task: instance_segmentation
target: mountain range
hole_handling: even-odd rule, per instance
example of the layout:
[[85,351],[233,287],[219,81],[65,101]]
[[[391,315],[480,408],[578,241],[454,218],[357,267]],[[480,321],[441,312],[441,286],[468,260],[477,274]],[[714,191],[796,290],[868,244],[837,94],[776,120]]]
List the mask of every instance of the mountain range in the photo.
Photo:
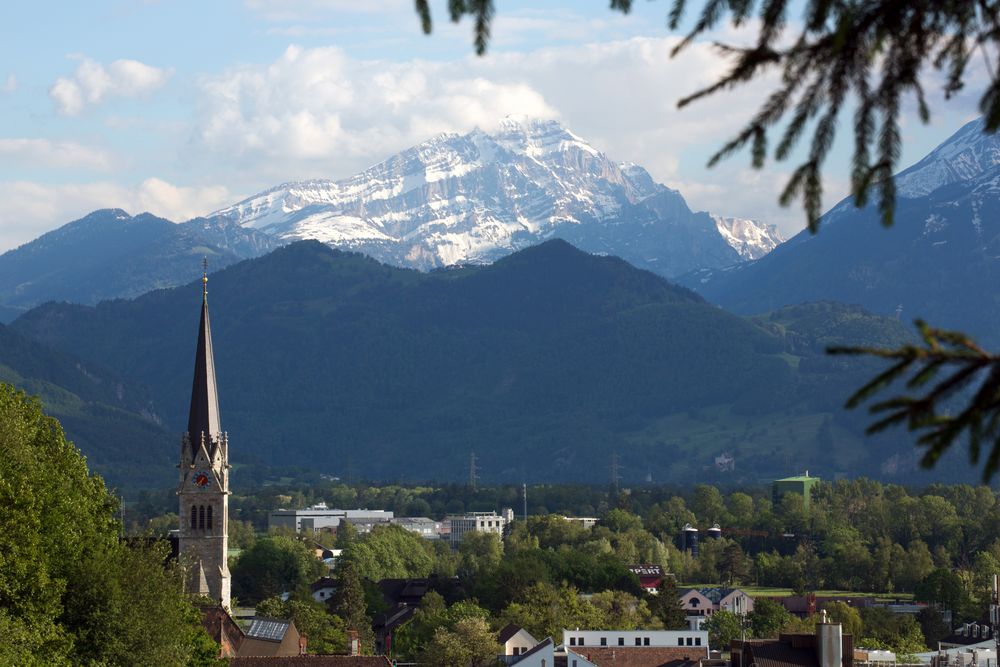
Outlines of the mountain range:
[[396,155],[345,181],[319,180],[279,185],[209,216],[266,232],[283,240],[315,239],[339,248],[360,251],[387,264],[422,269],[471,263],[484,264],[548,238],[563,238],[584,251],[620,256],[634,265],[670,278],[694,269],[723,267],[765,254],[782,240],[776,229],[750,220],[736,221],[691,211],[680,193],[654,181],[646,170],[633,163],[617,163],[555,121],[507,116],[492,135],[478,129],[466,134],[442,134]]
[[148,214],[132,216],[120,209],[106,209],[94,212],[0,256],[0,302],[5,308],[0,314],[7,322],[34,305],[52,300],[92,304],[109,298],[131,298],[152,290],[184,283],[191,279],[203,258],[209,258],[213,270],[268,252],[279,245],[274,239],[257,231],[211,219],[199,218],[180,224]]
[[[714,479],[713,457],[727,451],[736,455],[739,474],[723,479],[755,481],[779,471],[809,470],[913,479],[915,453],[905,432],[868,439],[861,433],[866,415],[842,411],[844,397],[874,371],[871,362],[827,358],[822,351],[827,343],[895,344],[906,336],[899,323],[835,304],[801,306],[756,319],[741,318],[710,305],[693,293],[616,258],[587,255],[562,241],[548,241],[487,265],[427,273],[386,266],[362,255],[337,251],[317,242],[298,242],[215,273],[209,284],[223,425],[230,434],[233,460],[241,464],[296,465],[337,475],[354,474],[372,478],[451,479],[461,476],[474,449],[484,480],[604,482],[611,451],[619,451],[626,481]],[[22,316],[12,325],[19,334],[116,372],[148,388],[168,430],[179,433],[185,421],[201,285],[193,284],[93,306],[48,303]],[[97,461],[120,455],[97,446],[86,452]],[[135,442],[137,454],[150,444]]]
[[549,238],[563,238],[589,252],[617,255],[669,278],[695,269],[721,267],[760,257],[783,240],[775,227],[754,221],[728,218],[690,211],[681,194],[658,183],[639,165],[615,162],[555,121],[507,118],[496,133],[442,134],[396,155],[349,179],[290,183],[275,187],[208,216],[179,224],[148,214],[130,215],[118,209],[96,211],[0,256],[0,321],[10,321],[26,309],[50,300],[92,304],[108,298],[132,298],[153,289],[181,285],[199,270],[202,255],[210,258],[210,271],[259,255],[294,240],[315,239],[337,248],[362,252],[387,264],[424,270],[471,263],[484,264]]
[[823,299],[863,305],[868,310],[908,321],[921,318],[935,326],[962,330],[993,346],[1000,344],[1000,205],[1000,137],[983,133],[981,119],[967,124],[927,156],[895,177],[898,196],[894,225],[887,229],[881,226],[874,205],[859,209],[847,198],[823,215],[817,235],[804,231],[758,260],[721,269],[701,269],[678,280],[729,311],[740,313],[763,313],[791,304]]

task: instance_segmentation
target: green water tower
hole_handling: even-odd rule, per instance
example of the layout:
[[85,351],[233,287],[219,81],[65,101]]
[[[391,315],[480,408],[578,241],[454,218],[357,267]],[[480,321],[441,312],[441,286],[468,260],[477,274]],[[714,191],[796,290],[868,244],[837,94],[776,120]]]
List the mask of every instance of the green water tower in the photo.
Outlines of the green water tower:
[[772,483],[772,498],[775,505],[779,504],[783,496],[788,493],[795,493],[802,496],[804,509],[808,511],[810,506],[811,496],[814,490],[822,480],[818,477],[810,477],[808,470],[802,475],[776,480]]

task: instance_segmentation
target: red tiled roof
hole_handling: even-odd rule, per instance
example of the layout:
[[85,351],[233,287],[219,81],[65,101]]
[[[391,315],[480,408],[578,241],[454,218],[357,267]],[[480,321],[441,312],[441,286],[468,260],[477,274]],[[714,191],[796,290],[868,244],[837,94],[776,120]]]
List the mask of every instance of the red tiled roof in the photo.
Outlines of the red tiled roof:
[[371,657],[364,656],[307,655],[301,656],[252,656],[232,658],[229,663],[230,667],[388,667],[392,664],[386,656]]
[[677,667],[679,663],[696,662],[701,658],[708,658],[706,647],[566,647],[570,651],[601,667],[607,666],[622,667]]

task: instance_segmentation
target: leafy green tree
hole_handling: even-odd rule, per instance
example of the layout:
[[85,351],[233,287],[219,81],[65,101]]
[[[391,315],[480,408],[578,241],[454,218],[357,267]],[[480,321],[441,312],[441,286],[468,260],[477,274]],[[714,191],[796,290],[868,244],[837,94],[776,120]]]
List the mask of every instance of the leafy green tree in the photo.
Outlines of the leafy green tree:
[[740,584],[747,577],[749,569],[746,558],[741,547],[735,542],[731,542],[725,546],[722,556],[721,570],[724,574],[727,585],[731,586]]
[[231,569],[233,580],[233,593],[241,600],[253,603],[307,586],[324,573],[326,569],[306,544],[296,538],[280,535],[269,535],[258,539],[237,558]]
[[703,629],[709,631],[709,642],[710,646],[726,648],[730,646],[732,641],[741,638],[743,631],[743,621],[740,616],[728,611],[722,610],[714,613],[703,623]]
[[355,540],[347,549],[343,557],[356,564],[360,576],[375,582],[388,578],[428,577],[434,568],[433,546],[428,541],[416,534],[396,525],[387,526],[375,526],[365,537]]
[[499,535],[492,533],[483,533],[474,531],[465,534],[460,542],[458,550],[460,560],[459,565],[459,573],[461,577],[471,578],[483,571],[490,570],[498,566],[503,556],[504,546]]
[[337,567],[337,587],[335,592],[328,602],[331,611],[342,619],[347,630],[357,630],[363,653],[370,654],[374,647],[374,636],[371,625],[371,619],[368,614],[365,592],[358,566],[350,559],[344,559]]
[[753,611],[748,615],[750,624],[750,633],[752,637],[762,639],[776,637],[789,623],[792,617],[785,607],[771,598],[760,597],[755,600]]
[[657,590],[657,595],[650,598],[650,610],[659,620],[665,629],[683,629],[687,627],[686,614],[681,602],[675,579],[671,576],[665,576]]
[[605,621],[604,615],[594,606],[580,599],[578,592],[575,588],[567,586],[556,587],[547,583],[539,583],[529,587],[518,600],[508,605],[501,614],[501,621],[516,623],[537,637],[557,636],[564,628],[577,627],[601,627]]
[[601,520],[601,525],[616,533],[622,533],[642,530],[642,519],[634,514],[625,510],[616,508],[607,512]]
[[961,609],[966,600],[967,594],[960,576],[948,569],[938,568],[925,577],[915,588],[914,597],[917,601],[937,604],[943,608],[954,611]]
[[466,618],[459,621],[451,628],[440,627],[435,632],[433,638],[423,653],[423,663],[437,665],[453,665],[457,667],[490,667],[499,664],[498,657],[501,650],[495,635],[484,620],[479,618]]
[[841,624],[843,632],[857,638],[861,637],[863,630],[863,624],[861,616],[857,609],[842,601],[825,602],[822,606],[828,613],[830,620]]
[[935,647],[940,640],[951,634],[951,627],[944,619],[940,611],[932,606],[922,608],[916,617],[924,638],[924,645],[931,647]]
[[354,525],[347,521],[343,521],[337,526],[335,547],[339,549],[347,549],[357,541],[357,531]]
[[100,478],[89,473],[81,453],[67,441],[57,421],[44,415],[38,403],[8,385],[0,384],[0,615],[0,664],[25,665],[112,664],[156,664],[201,665],[215,664],[217,649],[201,626],[199,612],[181,592],[182,575],[178,567],[164,567],[166,544],[130,546],[119,540],[120,527],[115,520],[116,505]]
[[611,590],[605,590],[591,596],[589,603],[595,607],[605,620],[601,627],[617,630],[648,629],[659,629],[663,626],[661,620],[653,614],[647,602],[623,591]]

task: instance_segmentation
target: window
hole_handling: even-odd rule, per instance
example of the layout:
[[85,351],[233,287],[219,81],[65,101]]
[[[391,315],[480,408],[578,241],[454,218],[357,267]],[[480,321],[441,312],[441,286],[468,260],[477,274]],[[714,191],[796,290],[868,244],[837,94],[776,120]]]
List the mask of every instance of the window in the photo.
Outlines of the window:
[[192,505],[191,509],[190,524],[190,529],[197,529],[197,510],[196,506]]
[[649,646],[650,644],[650,639],[649,637],[645,637],[643,640],[643,645],[645,646]]
[[701,646],[701,639],[700,637],[696,637],[695,640],[695,646]]
[[635,639],[635,645],[637,646],[641,646],[641,638],[637,637]]
[[691,598],[690,604],[692,607],[696,607],[699,605],[699,601],[697,598],[693,598],[692,600]]
[[205,506],[199,506],[199,512],[198,529],[205,529]]
[[605,637],[601,637],[600,640],[600,645],[603,646],[607,646],[607,638]]
[[574,637],[570,637],[569,641],[571,646],[575,646],[576,644],[576,638]]
[[679,637],[677,641],[677,645],[680,646],[684,646],[684,639],[683,637]]
[[211,505],[207,507],[207,520],[206,525],[209,530],[211,530],[213,526],[213,508]]
[[687,646],[691,646],[693,645],[693,641],[691,637],[688,637],[686,640],[686,644]]
[[624,637],[619,637],[618,640],[618,645],[620,646],[624,646],[625,641]]
[[579,637],[578,642],[578,646],[584,646],[585,644],[584,637]]

